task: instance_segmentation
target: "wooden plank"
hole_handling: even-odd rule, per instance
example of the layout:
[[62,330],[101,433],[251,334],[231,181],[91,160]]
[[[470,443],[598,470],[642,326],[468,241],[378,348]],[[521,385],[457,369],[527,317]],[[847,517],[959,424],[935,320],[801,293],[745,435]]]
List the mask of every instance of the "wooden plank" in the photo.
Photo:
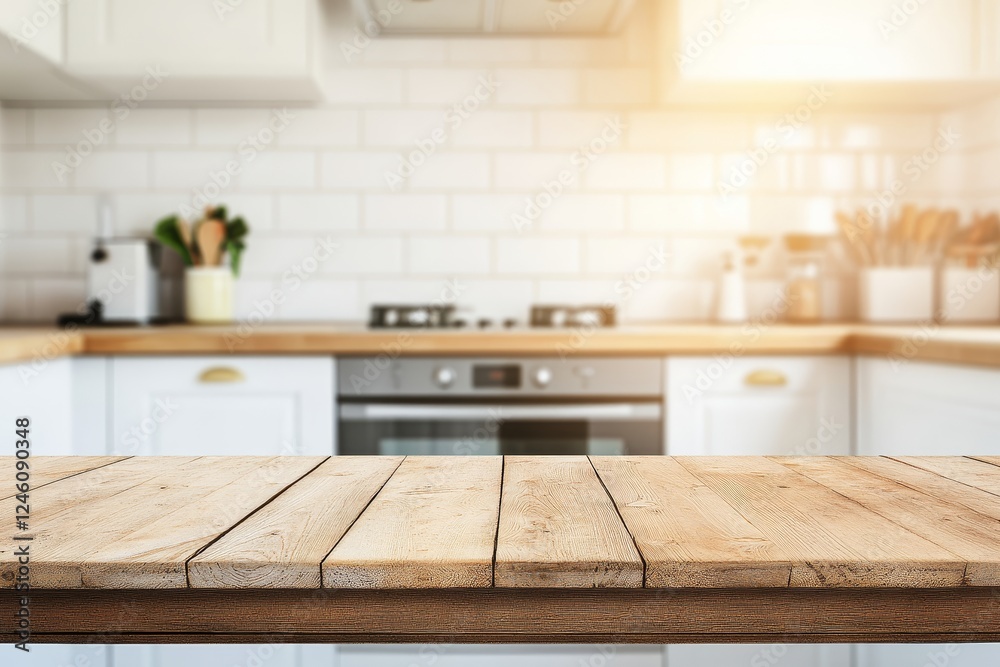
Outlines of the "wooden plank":
[[970,458],[996,466],[1000,466],[1000,456],[974,456]]
[[906,529],[944,548],[966,562],[966,583],[973,586],[1000,586],[1000,522],[972,511],[964,507],[912,489],[882,477],[863,471],[835,458],[809,458],[787,457],[774,460],[845,496]]
[[[153,458],[127,460],[113,467],[126,466],[133,460],[155,469],[156,473],[139,475],[139,483],[128,485],[109,495],[99,487],[77,496],[73,505],[46,518],[33,517],[36,549],[45,557],[32,563],[32,585],[39,588],[187,588],[185,565],[188,558],[325,459],[321,457],[204,457],[195,459]],[[3,552],[0,571],[6,577],[12,576],[15,564],[12,552]],[[43,508],[47,489],[56,489],[71,481],[89,479],[91,472],[46,487],[38,493]],[[107,479],[118,480],[118,471]]]
[[[33,640],[61,633],[74,633],[78,641],[103,643],[180,641],[441,643],[532,642],[563,643],[794,642],[1000,641],[1000,589],[967,587],[942,590],[912,589],[569,589],[261,590],[256,589],[121,591],[37,591],[32,595]],[[0,597],[3,608],[14,609],[13,591],[6,591],[8,598]]]
[[195,588],[321,588],[321,563],[404,459],[401,457],[333,457],[188,562],[189,585]]
[[587,457],[515,457],[505,457],[503,487],[495,566],[495,583],[496,587],[577,588],[606,587],[639,587],[643,585],[644,564],[629,533]]
[[789,579],[791,564],[787,556],[731,506],[671,457],[591,457],[592,462],[614,501],[646,564],[645,587],[786,587]]
[[923,469],[972,487],[977,488],[1000,497],[1000,471],[996,466],[969,458],[961,457],[891,457],[894,459],[915,467]]
[[770,460],[758,457],[686,457],[677,460],[726,500],[792,559],[792,572],[789,587],[922,587],[957,586],[962,584],[966,564],[949,552],[831,490]]
[[971,487],[929,471],[886,457],[845,457],[841,460],[849,465],[892,480],[910,488],[946,501],[960,505],[984,515],[1000,520],[1000,498],[983,490]]
[[490,587],[492,579],[492,560],[496,529],[503,462],[500,457],[407,457],[371,503],[323,562],[323,586],[330,588],[467,588]]
[[[28,459],[31,492],[52,483],[91,470],[109,465],[123,460],[128,457],[80,456],[33,456]],[[16,464],[19,459],[12,456],[0,457],[0,475],[9,475],[10,483],[4,489],[7,495],[0,495],[0,500],[4,500],[18,494],[15,485]]]

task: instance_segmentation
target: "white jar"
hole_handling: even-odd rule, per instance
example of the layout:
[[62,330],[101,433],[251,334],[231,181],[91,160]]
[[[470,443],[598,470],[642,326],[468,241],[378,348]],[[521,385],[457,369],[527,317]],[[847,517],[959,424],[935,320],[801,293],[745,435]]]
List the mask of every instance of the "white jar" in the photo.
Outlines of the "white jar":
[[861,270],[859,277],[859,313],[862,321],[884,323],[912,323],[932,320],[934,316],[934,269],[930,267],[877,267]]
[[199,324],[228,323],[233,321],[233,276],[230,267],[188,267],[185,271],[185,308],[186,318],[189,322]]
[[939,297],[942,321],[953,323],[990,323],[1000,321],[1000,278],[996,269],[984,267],[971,269],[955,267],[948,267],[942,270]]

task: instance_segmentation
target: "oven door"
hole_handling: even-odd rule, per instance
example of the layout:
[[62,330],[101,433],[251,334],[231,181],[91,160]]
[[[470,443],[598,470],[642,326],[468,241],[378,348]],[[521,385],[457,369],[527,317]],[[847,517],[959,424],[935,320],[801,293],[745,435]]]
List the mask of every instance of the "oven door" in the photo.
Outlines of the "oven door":
[[350,455],[650,455],[663,454],[662,406],[655,402],[519,404],[435,404],[429,403],[343,403],[340,408],[339,431],[339,454]]

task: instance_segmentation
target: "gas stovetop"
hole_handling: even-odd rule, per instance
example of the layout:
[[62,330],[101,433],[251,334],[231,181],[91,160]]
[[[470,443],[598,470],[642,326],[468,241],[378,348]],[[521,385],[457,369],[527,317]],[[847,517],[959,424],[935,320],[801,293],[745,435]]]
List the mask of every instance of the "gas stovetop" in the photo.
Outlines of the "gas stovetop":
[[506,318],[498,322],[488,318],[478,318],[472,323],[459,315],[459,308],[453,305],[428,304],[382,305],[371,305],[369,328],[374,329],[460,329],[474,325],[481,329],[491,329],[499,327],[510,329],[525,325],[536,328],[602,328],[614,326],[616,322],[615,307],[606,305],[587,305],[577,306],[555,305],[539,305],[531,307],[528,321],[523,323],[515,318]]

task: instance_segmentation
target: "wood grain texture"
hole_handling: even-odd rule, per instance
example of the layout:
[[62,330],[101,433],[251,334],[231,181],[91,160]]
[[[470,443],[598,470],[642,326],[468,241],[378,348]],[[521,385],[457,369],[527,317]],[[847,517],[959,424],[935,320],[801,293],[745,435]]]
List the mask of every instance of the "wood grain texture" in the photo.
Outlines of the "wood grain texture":
[[72,332],[54,328],[10,328],[0,330],[0,363],[4,364],[24,362],[35,360],[49,360],[83,352],[85,348],[85,333],[80,331]]
[[1000,466],[1000,456],[974,456],[970,458],[996,466]]
[[912,466],[923,469],[974,488],[980,489],[996,496],[1000,496],[1000,477],[996,473],[996,467],[988,463],[965,457],[891,457],[894,459]]
[[938,587],[963,585],[965,563],[948,551],[825,487],[773,461],[758,457],[688,457],[677,460],[726,500],[792,559],[790,587]]
[[403,460],[401,457],[332,457],[187,563],[189,584],[193,588],[321,588],[321,563]]
[[[967,587],[952,589],[747,589],[739,590],[681,589],[624,589],[296,590],[277,590],[37,591],[32,599],[34,640],[71,631],[79,641],[160,643],[170,641],[317,642],[437,643],[530,642],[564,643],[795,642],[1000,641],[1000,589]],[[8,598],[0,598],[5,608],[13,608],[12,591],[6,591]],[[13,620],[0,620],[0,628],[8,629]]]
[[786,587],[790,576],[791,564],[788,558],[756,528],[712,490],[673,459],[665,457],[592,457],[592,462],[614,501],[646,564],[646,587]]
[[[28,461],[30,477],[30,485],[32,491],[57,481],[91,470],[113,464],[128,457],[74,456],[61,457],[57,456],[32,456]],[[12,481],[17,471],[14,464],[19,460],[12,456],[0,457],[0,474],[8,474]],[[0,495],[0,501],[12,497],[18,493],[12,484],[4,490],[8,495]]]
[[[321,457],[213,457],[191,458],[158,457],[130,459],[106,469],[135,463],[153,468],[134,484],[122,485],[116,472],[108,477],[119,490],[109,495],[101,484],[92,493],[77,495],[71,507],[42,519],[34,518],[36,544],[44,544],[44,559],[32,563],[32,585],[42,588],[187,588],[185,564],[195,553],[325,459]],[[89,472],[40,489],[36,503],[45,508],[47,490],[58,490],[65,483],[89,478]],[[12,555],[3,554],[4,573],[13,566]]]
[[328,588],[488,588],[492,582],[492,560],[497,520],[503,462],[500,457],[407,457],[371,503],[323,562],[323,585]]
[[987,492],[941,476],[935,473],[886,457],[845,457],[841,459],[844,463],[894,481],[910,488],[964,507],[1000,521],[1000,498]]
[[495,566],[495,583],[496,587],[577,588],[604,587],[643,587],[644,565],[634,543],[587,457],[505,457],[503,487]]
[[807,458],[787,457],[774,460],[845,496],[891,521],[947,550],[966,563],[966,583],[976,586],[1000,586],[1000,522],[969,510],[964,507],[912,489],[874,474],[864,472],[835,458]]

